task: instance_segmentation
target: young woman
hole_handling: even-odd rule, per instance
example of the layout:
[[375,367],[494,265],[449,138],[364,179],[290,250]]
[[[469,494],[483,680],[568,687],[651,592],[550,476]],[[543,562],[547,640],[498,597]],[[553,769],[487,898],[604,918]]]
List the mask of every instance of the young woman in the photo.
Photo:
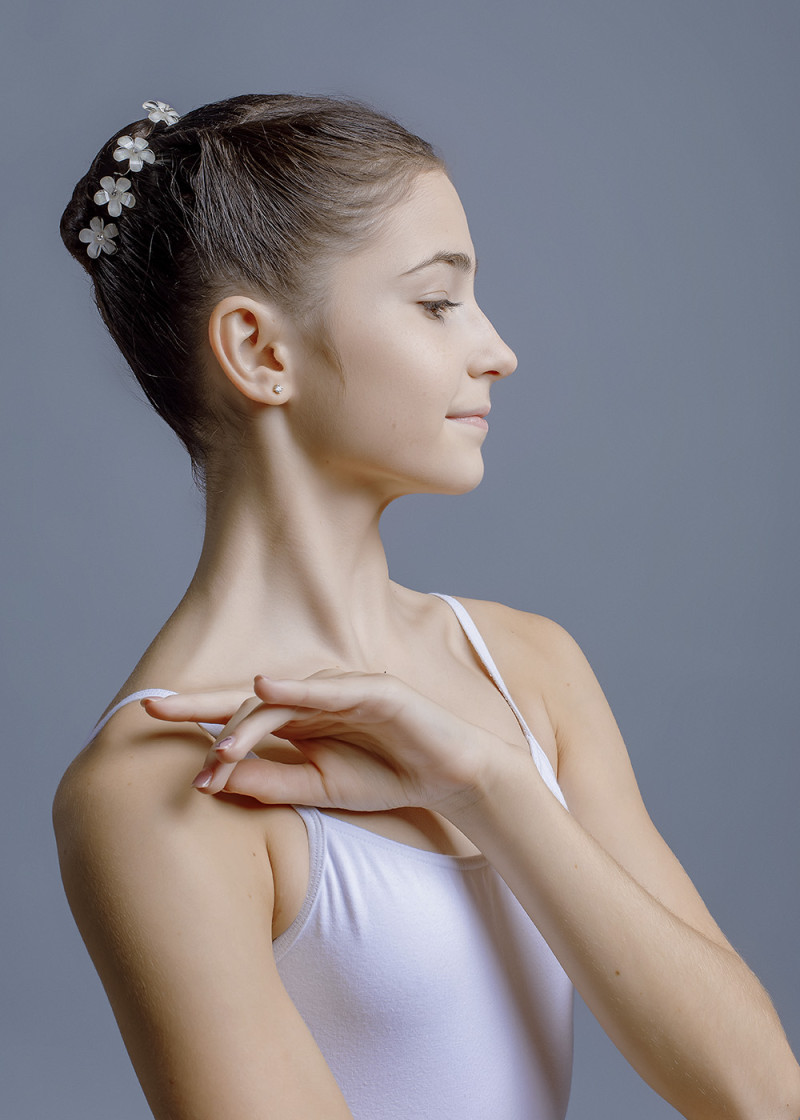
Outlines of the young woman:
[[379,515],[392,499],[410,492],[465,493],[479,482],[492,386],[513,371],[516,359],[479,309],[473,292],[475,254],[459,198],[429,145],[363,106],[317,98],[249,95],[179,116],[162,102],[106,144],[77,188],[61,224],[65,243],[91,274],[100,312],[152,403],[185,443],[207,496],[207,533],[193,582],[63,779],[56,799],[55,821],[67,894],[155,1116],[164,1120],[340,1120],[487,1120],[555,1120],[566,1112],[570,1073],[572,984],[640,1075],[687,1117],[795,1120],[800,1112],[800,1074],[768,997],[725,938],[646,814],[615,722],[581,650],[555,623],[495,604],[419,594],[390,581],[379,535]]

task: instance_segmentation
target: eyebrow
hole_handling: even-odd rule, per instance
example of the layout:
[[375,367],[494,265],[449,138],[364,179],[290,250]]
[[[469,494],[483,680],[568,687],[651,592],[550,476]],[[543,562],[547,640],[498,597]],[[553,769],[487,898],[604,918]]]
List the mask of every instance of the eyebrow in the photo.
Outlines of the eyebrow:
[[440,251],[400,275],[407,276],[437,264],[446,264],[463,273],[470,274],[477,272],[478,263],[465,253],[459,252]]

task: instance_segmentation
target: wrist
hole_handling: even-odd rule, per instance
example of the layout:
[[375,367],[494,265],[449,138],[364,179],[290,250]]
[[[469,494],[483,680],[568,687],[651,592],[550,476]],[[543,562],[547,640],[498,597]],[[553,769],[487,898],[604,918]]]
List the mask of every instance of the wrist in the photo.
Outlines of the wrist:
[[448,799],[450,803],[438,810],[466,835],[478,843],[477,836],[485,833],[488,827],[492,832],[515,817],[518,807],[525,806],[528,810],[535,804],[537,795],[549,793],[529,752],[491,735],[492,741],[481,754],[469,785],[455,797]]

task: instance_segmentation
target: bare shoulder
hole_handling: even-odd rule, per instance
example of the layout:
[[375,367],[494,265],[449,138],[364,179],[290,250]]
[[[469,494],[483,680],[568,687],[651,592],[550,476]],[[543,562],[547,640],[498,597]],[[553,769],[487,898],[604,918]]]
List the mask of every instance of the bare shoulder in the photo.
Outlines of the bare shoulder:
[[282,984],[272,950],[270,928],[275,912],[275,882],[267,823],[282,817],[304,832],[302,821],[291,809],[199,795],[190,785],[207,751],[209,739],[193,725],[154,725],[142,710],[122,710],[67,770],[55,798],[54,819],[65,889],[78,926],[104,986],[153,1113],[160,1120],[205,1120],[234,1115],[264,1120],[279,1115],[350,1116],[333,1077]]
[[119,808],[137,803],[147,787],[161,801],[170,786],[179,780],[190,758],[202,759],[203,744],[209,741],[198,728],[158,726],[141,711],[134,711],[133,706],[120,711],[114,718],[70,764],[62,777],[54,798],[53,814],[56,831],[68,836],[77,829],[87,827],[109,815],[114,816]]
[[[544,617],[515,610],[495,603],[464,601],[491,650],[510,689],[525,697],[527,689],[541,696],[555,745],[558,779],[572,815],[601,846],[647,890],[675,914],[723,946],[728,944],[679,862],[654,827],[645,808],[622,736],[598,681],[580,647],[564,628]],[[526,677],[536,681],[525,686]]]
[[501,603],[485,600],[463,599],[462,601],[480,629],[490,647],[513,652],[524,652],[530,656],[541,657],[547,662],[562,666],[572,658],[582,658],[580,648],[568,632],[556,622],[542,615],[516,609]]
[[210,743],[210,737],[195,725],[156,723],[136,705],[131,705],[118,713],[68,767],[56,792],[53,808],[54,825],[60,845],[89,840],[97,832],[157,825],[162,818],[177,824],[197,820],[201,801],[191,788],[191,780],[201,764]]
[[544,616],[521,611],[496,603],[471,600],[464,602],[482,633],[512,694],[526,715],[525,702],[535,708],[537,701],[546,714],[545,734],[550,736],[548,743],[539,741],[551,756],[560,783],[574,814],[585,822],[590,820],[599,805],[597,794],[600,783],[616,796],[622,796],[641,805],[627,751],[614,716],[594,672],[576,640],[561,625]]
[[556,774],[561,782],[563,754],[569,722],[567,708],[593,694],[599,687],[578,644],[561,625],[542,615],[523,611],[492,601],[466,599],[462,601],[478,627],[511,695],[522,712],[528,725],[550,761]]
[[607,765],[610,751],[628,772],[630,764],[616,721],[597,678],[579,644],[564,627],[544,616],[517,610],[497,603],[474,600],[464,601],[482,632],[512,693],[524,697],[532,690],[540,697],[546,711],[556,746],[559,777],[571,784],[590,772],[590,757]]
[[124,901],[125,905],[152,894],[152,883],[140,870],[146,863],[150,871],[171,861],[176,875],[204,862],[208,874],[215,869],[229,879],[254,870],[246,889],[260,893],[265,911],[271,910],[273,883],[268,847],[271,817],[265,807],[239,799],[200,797],[190,785],[207,751],[211,738],[196,725],[156,723],[135,704],[118,712],[94,741],[73,761],[62,778],[54,799],[53,819],[64,886],[78,925],[85,934],[90,925],[104,920],[103,911]]
[[556,736],[566,733],[565,710],[590,701],[596,703],[602,696],[594,674],[578,643],[566,629],[551,619],[539,614],[522,611],[497,602],[463,599],[464,603],[482,634],[512,694],[522,698],[534,691],[541,697],[547,708]]
[[597,804],[597,783],[602,773],[604,785],[614,779],[630,794],[634,788],[629,760],[619,729],[600,685],[586,657],[575,639],[559,624],[543,616],[520,611],[495,603],[473,600],[464,602],[482,632],[509,686],[514,682],[524,697],[526,688],[537,690],[545,705],[557,746],[559,781],[568,786],[572,795],[571,808],[581,806],[585,798],[593,805]]

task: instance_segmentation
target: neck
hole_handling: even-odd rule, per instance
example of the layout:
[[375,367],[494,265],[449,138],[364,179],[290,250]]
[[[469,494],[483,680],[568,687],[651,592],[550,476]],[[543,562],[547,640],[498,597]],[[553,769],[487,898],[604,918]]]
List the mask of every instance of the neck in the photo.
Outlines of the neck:
[[208,497],[204,543],[198,566],[189,588],[163,633],[159,652],[178,662],[187,678],[220,682],[220,672],[232,683],[247,683],[256,671],[303,675],[330,666],[382,671],[411,594],[391,582],[378,524],[385,502],[369,492],[332,483],[320,473],[302,469],[295,458],[293,471],[241,472],[234,485],[216,487]]

